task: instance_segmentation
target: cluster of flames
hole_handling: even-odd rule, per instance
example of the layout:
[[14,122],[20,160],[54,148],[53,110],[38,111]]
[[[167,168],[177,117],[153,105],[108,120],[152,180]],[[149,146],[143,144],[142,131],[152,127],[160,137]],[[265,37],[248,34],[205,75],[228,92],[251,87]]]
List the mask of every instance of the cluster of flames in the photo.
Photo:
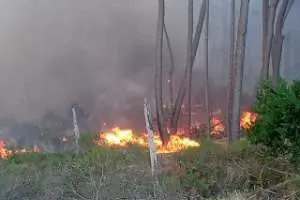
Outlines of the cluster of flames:
[[[122,147],[127,147],[134,144],[139,145],[143,147],[148,147],[148,136],[145,134],[134,134],[132,130],[130,129],[123,130],[117,127],[109,131],[100,133],[99,138],[95,142],[96,145],[100,145]],[[154,135],[154,142],[156,146],[157,153],[167,153],[178,152],[190,147],[196,147],[200,146],[199,142],[198,142],[187,137],[184,131],[180,131],[175,135],[171,135],[166,145],[163,145],[161,140],[158,135]],[[0,140],[0,159],[6,159],[10,157],[15,154],[21,154],[41,151],[36,147],[29,149],[11,150],[7,148],[4,141]],[[241,127],[246,129],[251,127],[255,121],[257,116],[255,113],[248,112],[244,112],[241,118],[240,125]],[[218,119],[216,117],[212,117],[211,122],[212,128],[211,135],[218,135],[224,133],[225,128],[223,123]],[[64,137],[63,140],[67,140]]]
[[39,152],[40,150],[37,146],[33,146],[35,147],[29,149],[23,148],[24,149],[11,150],[7,148],[6,149],[6,145],[4,141],[0,140],[0,159],[6,159],[16,154],[23,154],[35,152]]
[[[138,135],[133,133],[132,129],[127,129],[123,130],[117,127],[110,130],[112,131],[100,133],[100,138],[94,142],[98,145],[102,145],[122,147],[126,147],[129,145],[136,144],[144,147],[148,147],[148,139],[146,134],[142,134],[138,136]],[[200,146],[199,142],[193,140],[186,136],[185,132],[179,131],[179,133],[175,135],[171,135],[166,145],[163,145],[161,140],[159,136],[157,135],[154,136],[154,142],[156,146],[158,153],[169,153],[178,152],[190,147],[196,147]],[[257,116],[255,113],[248,112],[244,112],[241,118],[240,124],[241,128],[245,128],[246,129],[251,127],[255,121]],[[225,128],[223,123],[214,116],[211,120],[212,130],[210,135],[218,135],[224,133]]]
[[[129,129],[123,130],[117,127],[112,129],[112,131],[108,132],[100,133],[100,135],[99,139],[94,142],[98,145],[106,145],[111,146],[126,147],[131,144],[136,144],[144,147],[148,147],[148,137],[145,133],[139,136],[133,133],[133,131]],[[158,135],[154,135],[154,142],[156,146],[157,150],[157,153],[169,153],[173,152],[180,151],[187,148],[188,147],[195,147],[199,146],[199,143],[190,139],[187,137],[179,136],[182,134],[177,134],[179,135],[171,135],[169,139],[169,142],[165,145],[163,145],[161,140],[159,136]]]

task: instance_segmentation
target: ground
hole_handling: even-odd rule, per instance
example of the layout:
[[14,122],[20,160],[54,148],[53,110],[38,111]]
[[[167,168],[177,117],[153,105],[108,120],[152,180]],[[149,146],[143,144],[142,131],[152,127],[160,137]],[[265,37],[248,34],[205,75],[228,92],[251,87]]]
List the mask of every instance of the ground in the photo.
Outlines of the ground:
[[[239,144],[238,150],[229,150],[229,147],[220,144],[202,143],[200,148],[189,149],[179,153],[159,155],[159,165],[156,178],[152,178],[149,161],[149,152],[136,146],[132,146],[125,149],[114,149],[103,147],[93,147],[76,155],[69,153],[59,153],[55,154],[37,153],[19,156],[14,156],[8,160],[0,160],[0,199],[17,200],[36,200],[40,199],[59,200],[91,199],[95,200],[134,199],[142,200],[153,199],[165,200],[183,199],[247,199],[251,197],[256,200],[270,193],[258,190],[260,188],[264,190],[270,189],[272,193],[277,193],[272,187],[289,179],[288,173],[293,173],[293,169],[288,163],[281,161],[272,163],[272,167],[276,168],[280,172],[274,172],[260,166],[263,162],[256,156],[252,154],[254,150],[247,145],[245,141]],[[296,185],[288,185],[288,189],[280,189],[273,199],[280,199],[285,195],[298,195],[291,193],[296,191]],[[285,169],[286,174],[282,174],[280,169]],[[253,184],[258,189],[253,191]]]

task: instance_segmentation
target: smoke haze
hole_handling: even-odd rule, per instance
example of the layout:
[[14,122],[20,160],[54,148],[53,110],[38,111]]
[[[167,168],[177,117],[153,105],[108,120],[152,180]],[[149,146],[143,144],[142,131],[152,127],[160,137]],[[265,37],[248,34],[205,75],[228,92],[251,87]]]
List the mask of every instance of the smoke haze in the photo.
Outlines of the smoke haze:
[[[156,10],[156,0],[123,0],[91,0],[87,1],[77,0],[41,0],[37,1],[31,0],[18,1],[14,0],[0,0],[0,7],[0,71],[0,93],[1,97],[0,110],[0,118],[12,118],[21,121],[37,120],[49,110],[63,114],[70,104],[75,101],[80,102],[97,117],[107,115],[116,116],[122,107],[133,103],[142,105],[144,96],[152,94],[154,75],[154,57]],[[226,51],[228,26],[228,1],[215,0],[212,5],[211,12],[212,18],[210,52],[211,58],[211,79],[215,84],[224,85],[226,74]],[[177,71],[184,68],[186,45],[185,41],[186,31],[186,2],[181,0],[167,1],[167,11],[166,22],[168,27],[175,53]],[[248,45],[247,49],[245,73],[251,75],[246,75],[245,90],[251,91],[258,75],[260,36],[260,0],[252,1],[249,23]],[[195,70],[201,71],[201,46],[195,65]],[[287,23],[293,23],[300,15],[292,11]],[[295,26],[287,26],[287,31],[293,30]],[[299,7],[300,2],[296,1],[294,10]],[[198,11],[200,3],[195,3]]]

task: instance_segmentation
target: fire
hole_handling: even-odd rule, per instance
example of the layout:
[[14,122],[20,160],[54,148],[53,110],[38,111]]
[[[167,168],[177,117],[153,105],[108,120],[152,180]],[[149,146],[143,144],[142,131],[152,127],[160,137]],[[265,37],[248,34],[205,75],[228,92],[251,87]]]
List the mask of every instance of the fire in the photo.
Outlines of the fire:
[[[100,137],[95,142],[96,145],[102,145],[122,147],[126,147],[131,144],[135,144],[148,148],[148,138],[146,134],[134,134],[131,129],[127,129],[123,130],[117,127],[110,131],[98,134]],[[187,137],[185,129],[178,129],[177,135],[170,135],[169,141],[166,145],[162,145],[160,137],[156,134],[154,137],[154,143],[156,144],[157,152],[160,153],[172,153],[181,151],[186,149],[190,147],[196,147],[200,146],[200,143]],[[9,158],[15,154],[23,154],[33,152],[38,152],[41,150],[37,147],[26,149],[12,150],[8,149],[4,141],[0,140],[0,160]],[[258,115],[256,113],[248,112],[243,112],[240,122],[240,127],[246,129],[247,129],[254,125],[256,119]],[[225,127],[222,121],[217,118],[219,113],[214,113],[211,120],[212,130],[211,135],[221,135],[224,133]],[[63,137],[60,139],[64,142],[68,141],[67,137]]]
[[[143,134],[139,136],[135,135],[132,130],[128,129],[124,130],[119,129],[121,128],[116,127],[111,130],[111,131],[102,133],[101,132],[99,140],[94,141],[98,145],[117,146],[122,147],[126,147],[131,144],[136,144],[144,147],[148,147],[147,135]],[[163,146],[159,136],[155,134],[154,139],[154,143],[156,144],[157,152],[160,153],[171,153],[181,151],[189,147],[197,147],[201,145],[199,143],[188,138],[180,135],[171,135],[169,139],[169,142],[164,146]]]
[[258,115],[256,113],[248,112],[244,112],[242,115],[240,123],[241,128],[248,129],[252,127],[250,126],[253,126],[256,120]]
[[1,140],[0,141],[0,159],[6,159],[12,155],[12,151],[7,149],[6,146],[5,142]]
[[211,124],[212,128],[211,135],[219,135],[220,133],[224,133],[225,128],[223,123],[221,122],[222,121],[216,118],[214,116],[211,120]]
[[36,145],[34,148],[30,149],[23,148],[23,149],[16,150],[12,151],[14,150],[9,150],[6,146],[5,142],[1,140],[0,141],[0,160],[4,159],[8,159],[9,158],[15,154],[22,154],[35,152],[39,152],[40,150]]
[[[148,147],[148,142],[146,134],[142,134],[138,135],[133,133],[132,129],[125,129],[123,130],[117,127],[109,131],[98,134],[101,136],[95,142],[96,145],[102,145],[122,147],[127,147],[132,144],[136,144],[144,147]],[[172,153],[181,151],[190,147],[196,147],[200,146],[200,143],[187,137],[184,131],[178,131],[178,134],[174,135],[170,135],[169,141],[166,145],[162,145],[160,137],[156,134],[154,137],[154,143],[156,144],[157,152],[160,153]],[[240,125],[243,128],[250,128],[254,123],[257,117],[257,114],[249,112],[244,112],[241,118]],[[212,130],[211,135],[219,135],[224,133],[225,127],[221,120],[220,120],[214,115],[211,120]]]

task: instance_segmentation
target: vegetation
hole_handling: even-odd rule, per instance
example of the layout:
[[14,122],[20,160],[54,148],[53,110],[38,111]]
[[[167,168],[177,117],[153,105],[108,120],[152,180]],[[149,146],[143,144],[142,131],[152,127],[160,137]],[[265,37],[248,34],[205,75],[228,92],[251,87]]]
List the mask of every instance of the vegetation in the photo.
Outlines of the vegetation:
[[[78,155],[70,153],[58,153],[54,154],[44,153],[34,153],[14,156],[7,160],[0,161],[0,199],[116,199],[189,199],[209,198],[216,199],[249,199],[264,199],[268,197],[281,199],[288,196],[297,197],[300,181],[296,168],[284,157],[273,157],[260,148],[249,144],[246,139],[229,145],[223,142],[217,143],[210,140],[202,141],[200,148],[194,148],[175,154],[158,155],[160,165],[157,172],[158,187],[154,190],[149,161],[149,153],[144,149],[134,146],[123,149],[114,149],[102,147],[95,147],[83,151]],[[84,143],[89,140],[85,139],[80,143]]]
[[299,81],[289,84],[284,81],[282,81],[276,88],[272,88],[268,82],[264,84],[262,88],[258,92],[254,108],[255,112],[259,113],[259,117],[256,122],[255,126],[248,130],[247,129],[249,139],[252,143],[264,145],[271,154],[275,156],[287,156],[291,161],[299,166],[300,162],[300,139],[299,135],[300,127],[300,119],[299,115],[300,111],[300,83]]

